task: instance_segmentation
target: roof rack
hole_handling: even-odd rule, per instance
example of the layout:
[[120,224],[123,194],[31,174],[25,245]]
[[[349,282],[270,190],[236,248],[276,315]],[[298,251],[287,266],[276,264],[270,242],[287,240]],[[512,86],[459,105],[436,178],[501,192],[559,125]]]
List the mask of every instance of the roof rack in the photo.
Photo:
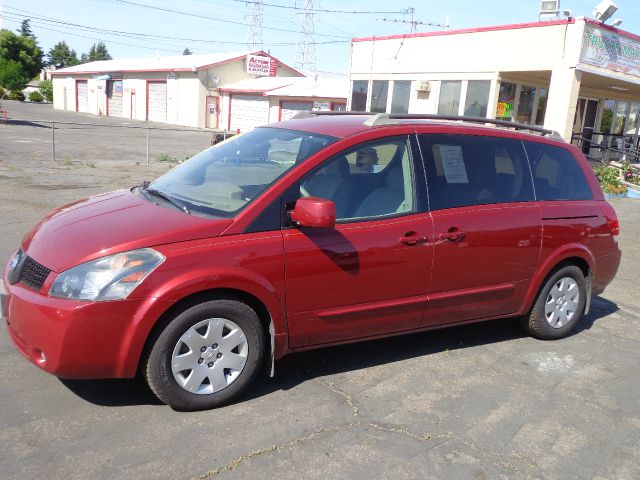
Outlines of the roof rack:
[[441,115],[437,114],[393,114],[358,111],[312,111],[310,112],[302,112],[293,118],[308,118],[314,116],[367,115],[372,117],[362,122],[368,126],[373,126],[397,124],[399,120],[407,119],[456,121],[483,124],[488,124],[506,127],[518,130],[526,130],[539,133],[547,137],[564,141],[563,137],[556,131],[537,126],[503,120],[472,116]]

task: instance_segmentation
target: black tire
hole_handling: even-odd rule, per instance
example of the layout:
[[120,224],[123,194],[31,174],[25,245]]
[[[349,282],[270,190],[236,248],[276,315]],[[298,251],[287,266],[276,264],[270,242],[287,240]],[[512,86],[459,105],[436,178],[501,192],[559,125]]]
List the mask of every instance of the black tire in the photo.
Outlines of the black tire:
[[[573,265],[569,265],[560,268],[549,277],[540,291],[532,309],[529,315],[522,319],[523,326],[530,335],[536,338],[544,340],[550,340],[562,338],[568,335],[575,327],[579,322],[584,312],[586,301],[586,283],[584,275],[581,269]],[[579,295],[576,308],[573,314],[566,324],[556,327],[552,326],[545,316],[545,306],[550,299],[550,291],[564,278],[572,279],[577,286]]]
[[[152,341],[146,360],[144,372],[149,387],[160,400],[177,410],[190,411],[210,409],[226,404],[239,395],[252,383],[260,369],[265,355],[265,332],[255,311],[242,302],[229,299],[217,299],[198,304],[189,308],[176,316]],[[205,394],[192,393],[179,384],[172,370],[172,354],[186,332],[193,327],[206,320],[219,318],[229,320],[239,327],[245,337],[247,350],[245,363],[236,378],[220,390]],[[223,374],[227,379],[227,370],[223,369]],[[216,361],[214,356],[212,363]]]

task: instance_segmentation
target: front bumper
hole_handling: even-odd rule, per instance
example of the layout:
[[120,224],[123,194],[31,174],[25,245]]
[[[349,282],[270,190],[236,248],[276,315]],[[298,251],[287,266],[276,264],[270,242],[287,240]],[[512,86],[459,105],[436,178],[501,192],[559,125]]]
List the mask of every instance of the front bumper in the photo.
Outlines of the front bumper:
[[6,295],[2,295],[2,316],[6,323],[9,336],[16,347],[27,359],[45,371],[62,378],[111,378],[123,376],[123,365],[127,363],[128,348],[132,327],[135,323],[136,315],[146,300],[141,299],[101,302],[83,302],[52,298],[21,284],[9,285],[5,280]]

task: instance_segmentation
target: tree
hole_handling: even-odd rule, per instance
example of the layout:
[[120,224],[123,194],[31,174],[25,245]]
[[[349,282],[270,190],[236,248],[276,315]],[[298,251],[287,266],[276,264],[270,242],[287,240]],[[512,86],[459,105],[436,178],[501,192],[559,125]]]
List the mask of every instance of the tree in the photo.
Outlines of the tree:
[[38,46],[34,37],[17,35],[9,30],[4,29],[0,31],[0,86],[9,89],[20,89],[24,87],[28,81],[36,76],[42,69],[42,60],[43,52]]
[[184,56],[188,55],[192,55],[192,53],[189,48],[185,48],[183,51],[182,55]]
[[90,49],[89,53],[83,53],[81,56],[80,63],[84,63],[103,60],[111,60],[112,58],[107,49],[106,45],[101,40],[97,44],[93,44]]
[[48,54],[49,60],[48,62],[49,66],[59,69],[77,65],[79,61],[75,50],[70,49],[65,41],[61,41],[55,45],[50,49]]
[[30,25],[30,19],[26,19],[21,22],[21,26],[19,30],[17,30],[21,36],[25,37],[29,37],[35,39],[35,36],[32,31]]

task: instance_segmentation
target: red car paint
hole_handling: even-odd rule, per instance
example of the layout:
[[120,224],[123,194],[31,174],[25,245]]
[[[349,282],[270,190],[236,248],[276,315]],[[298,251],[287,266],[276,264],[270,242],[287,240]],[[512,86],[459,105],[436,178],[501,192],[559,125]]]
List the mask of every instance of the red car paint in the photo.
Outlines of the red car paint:
[[[365,127],[362,116],[326,116],[285,122],[271,126],[339,137],[281,177],[231,219],[213,219],[194,216],[150,203],[126,190],[90,198],[55,210],[26,235],[21,246],[28,256],[52,270],[38,292],[21,282],[10,285],[8,264],[3,275],[7,296],[4,314],[13,343],[30,361],[52,374],[69,378],[134,377],[151,329],[180,301],[203,292],[220,291],[230,292],[268,313],[274,328],[275,359],[291,352],[333,344],[527,313],[547,274],[562,261],[575,262],[591,272],[592,293],[600,293],[616,274],[621,255],[616,242],[619,229],[614,210],[606,201],[586,160],[576,148],[554,140],[507,130],[457,123],[402,121],[396,125]],[[504,138],[558,146],[571,152],[582,170],[592,192],[592,200],[487,204],[432,211],[428,209],[390,218],[336,224],[334,228],[318,229],[288,225],[280,229],[246,233],[252,222],[293,184],[330,157],[361,143],[383,137],[402,135],[413,138],[417,134],[444,134]],[[125,300],[93,302],[58,299],[47,295],[57,275],[72,266],[107,255],[150,246],[166,258]]]

